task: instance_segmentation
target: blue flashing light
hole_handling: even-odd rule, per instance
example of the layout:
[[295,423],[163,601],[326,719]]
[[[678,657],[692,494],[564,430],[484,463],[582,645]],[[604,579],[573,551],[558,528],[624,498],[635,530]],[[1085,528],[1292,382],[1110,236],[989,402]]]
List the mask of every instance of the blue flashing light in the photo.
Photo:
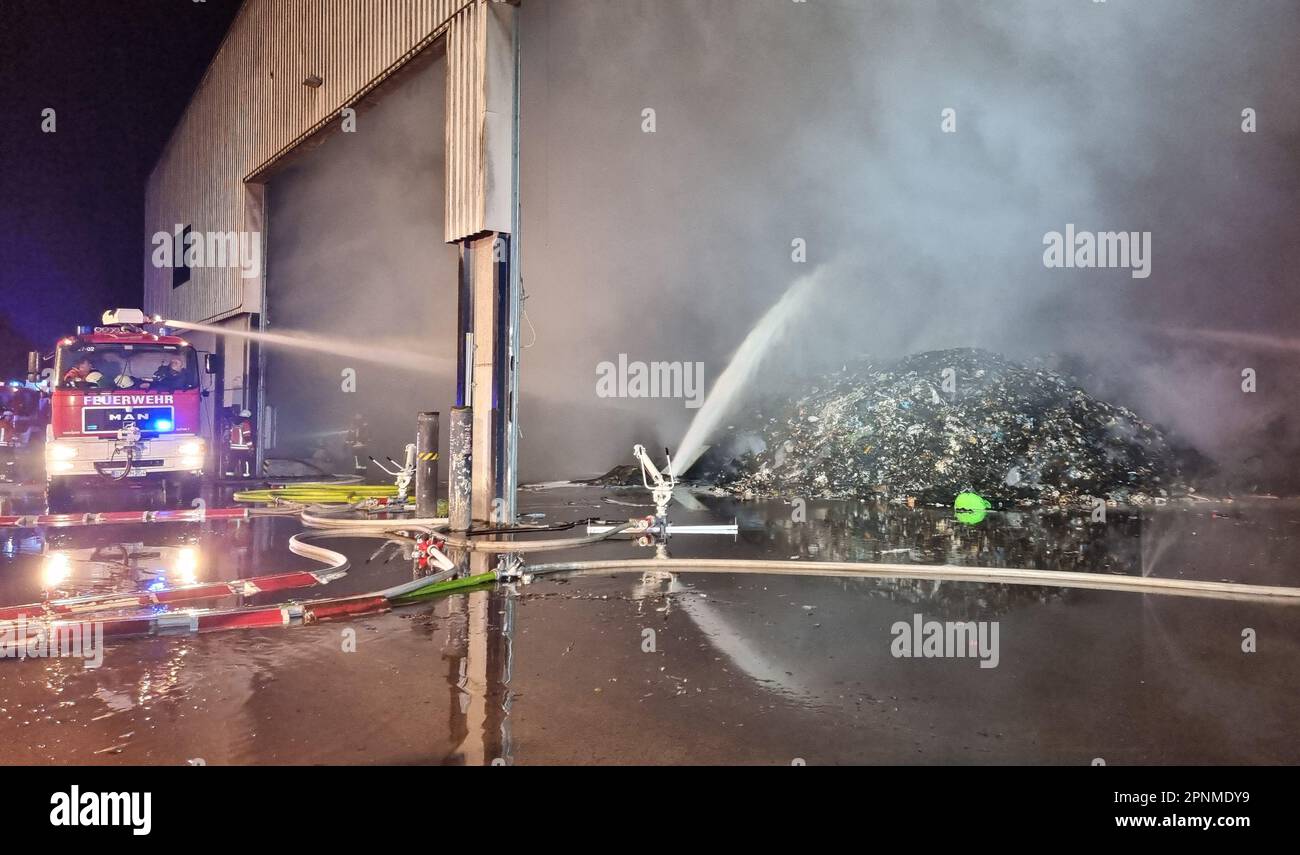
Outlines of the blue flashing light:
[[154,424],[154,429],[160,432],[168,432],[174,430],[174,424],[172,421],[165,419],[159,419]]

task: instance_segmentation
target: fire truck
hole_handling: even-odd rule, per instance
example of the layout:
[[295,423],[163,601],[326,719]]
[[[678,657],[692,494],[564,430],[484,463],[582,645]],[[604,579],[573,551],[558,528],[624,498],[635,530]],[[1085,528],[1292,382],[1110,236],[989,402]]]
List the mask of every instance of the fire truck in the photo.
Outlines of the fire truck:
[[[76,334],[59,341],[47,376],[50,393],[50,421],[46,432],[45,465],[51,511],[67,503],[75,493],[111,482],[160,485],[166,498],[185,502],[198,494],[208,454],[201,414],[203,376],[213,371],[209,359],[201,366],[195,347],[137,309],[113,309],[104,313],[101,326],[79,327]],[[32,354],[33,370],[40,370],[40,355]]]

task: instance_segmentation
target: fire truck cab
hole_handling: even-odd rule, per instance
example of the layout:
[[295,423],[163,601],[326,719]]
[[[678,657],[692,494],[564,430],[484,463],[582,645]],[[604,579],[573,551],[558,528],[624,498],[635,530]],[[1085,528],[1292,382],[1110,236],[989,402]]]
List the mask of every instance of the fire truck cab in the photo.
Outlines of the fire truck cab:
[[51,410],[45,445],[45,465],[51,506],[63,503],[78,488],[143,479],[162,483],[168,492],[197,495],[208,452],[201,421],[202,372],[197,352],[189,342],[150,322],[138,308],[105,311],[102,325],[82,329],[58,343],[49,380]]

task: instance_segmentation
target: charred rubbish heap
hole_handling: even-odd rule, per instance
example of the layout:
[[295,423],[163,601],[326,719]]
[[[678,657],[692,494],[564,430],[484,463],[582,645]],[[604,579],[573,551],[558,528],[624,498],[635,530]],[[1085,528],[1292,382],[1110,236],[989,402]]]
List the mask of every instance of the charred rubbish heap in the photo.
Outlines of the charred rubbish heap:
[[742,496],[883,497],[895,501],[951,504],[958,492],[973,491],[992,500],[1024,506],[1071,504],[1096,496],[1118,504],[1144,505],[1187,493],[1189,489],[1179,469],[1178,455],[1162,431],[1126,408],[1096,399],[1058,372],[1017,364],[987,350],[951,349],[914,354],[890,363],[856,362],[820,379],[804,396],[754,408],[735,421],[689,474]]

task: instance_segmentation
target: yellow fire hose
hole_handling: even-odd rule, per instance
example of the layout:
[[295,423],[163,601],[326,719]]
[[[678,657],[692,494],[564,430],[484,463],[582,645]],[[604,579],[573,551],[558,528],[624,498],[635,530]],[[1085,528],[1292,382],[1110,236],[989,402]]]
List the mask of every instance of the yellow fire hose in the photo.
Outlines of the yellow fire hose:
[[236,502],[254,504],[274,504],[286,502],[300,504],[351,504],[366,499],[392,499],[398,494],[394,485],[341,484],[326,482],[310,482],[275,487],[254,489],[235,492],[232,499]]

